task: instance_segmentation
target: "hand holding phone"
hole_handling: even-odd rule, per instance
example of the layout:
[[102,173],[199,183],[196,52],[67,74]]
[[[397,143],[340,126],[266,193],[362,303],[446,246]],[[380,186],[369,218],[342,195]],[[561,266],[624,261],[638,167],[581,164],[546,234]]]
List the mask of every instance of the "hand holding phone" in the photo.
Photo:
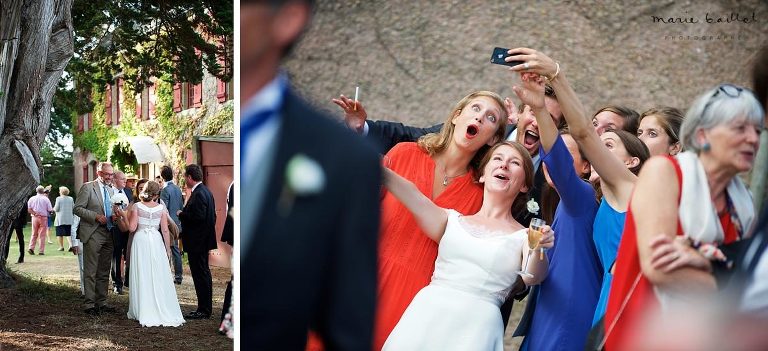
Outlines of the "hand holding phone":
[[504,48],[496,47],[493,51],[490,62],[496,64],[510,66],[510,67],[523,64],[525,63],[522,61],[515,61],[505,62],[505,58],[510,56],[508,53],[509,49]]

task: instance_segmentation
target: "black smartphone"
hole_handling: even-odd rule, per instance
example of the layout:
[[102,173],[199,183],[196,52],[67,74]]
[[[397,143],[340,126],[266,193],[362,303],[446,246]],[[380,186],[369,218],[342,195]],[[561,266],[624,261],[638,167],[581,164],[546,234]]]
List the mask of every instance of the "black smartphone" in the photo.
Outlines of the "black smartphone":
[[510,66],[514,66],[519,65],[525,63],[522,61],[516,61],[506,62],[504,59],[510,55],[507,52],[510,50],[505,48],[496,47],[493,51],[490,62],[496,64]]

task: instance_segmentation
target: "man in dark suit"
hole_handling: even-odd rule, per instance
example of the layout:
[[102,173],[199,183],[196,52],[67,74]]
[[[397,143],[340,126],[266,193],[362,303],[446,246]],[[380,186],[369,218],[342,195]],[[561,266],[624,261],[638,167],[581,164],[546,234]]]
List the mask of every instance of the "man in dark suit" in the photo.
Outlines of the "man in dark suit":
[[[123,285],[128,286],[128,272],[129,268],[126,266],[124,277],[122,273],[122,261],[126,257],[129,232],[122,232],[117,225],[112,227],[113,252],[111,274],[113,285],[113,291],[119,295],[123,295]],[[126,186],[127,177],[122,171],[115,171],[113,176],[114,194],[122,193],[126,196],[129,202],[133,202],[133,196]]]
[[372,343],[376,291],[379,196],[381,176],[379,161],[373,147],[328,117],[314,110],[291,91],[286,76],[278,73],[280,61],[305,27],[311,13],[310,1],[245,1],[241,3],[241,106],[242,194],[240,203],[241,233],[238,244],[241,254],[240,337],[244,349],[265,350],[305,350],[309,329],[313,330],[328,350],[370,350]]
[[203,173],[200,165],[192,164],[185,168],[185,177],[186,187],[191,190],[191,194],[185,206],[177,214],[184,229],[181,233],[181,238],[184,244],[185,251],[188,255],[189,264],[197,298],[197,309],[184,317],[188,319],[209,319],[212,312],[212,279],[209,264],[209,251],[217,248],[215,229],[216,219],[214,197],[203,183]]
[[[160,199],[168,209],[170,217],[176,225],[180,232],[182,231],[181,222],[176,214],[183,206],[183,201],[181,189],[177,185],[173,183],[173,169],[166,165],[161,168],[161,174],[164,184],[160,194]],[[183,272],[181,254],[178,247],[178,240],[172,240],[171,245],[171,249],[174,271],[174,284],[182,284]]]
[[[227,215],[220,240],[227,243],[234,248],[234,220],[232,211],[234,207],[235,197],[235,185],[233,181],[229,186],[227,198]],[[230,308],[232,292],[232,286],[234,278],[234,273],[231,279],[227,284],[220,320],[223,321]]]

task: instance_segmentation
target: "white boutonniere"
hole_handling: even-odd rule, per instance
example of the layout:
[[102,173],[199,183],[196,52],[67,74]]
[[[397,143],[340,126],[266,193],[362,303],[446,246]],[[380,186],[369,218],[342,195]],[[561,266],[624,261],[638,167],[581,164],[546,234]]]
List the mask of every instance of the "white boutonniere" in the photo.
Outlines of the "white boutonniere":
[[530,213],[534,214],[538,214],[540,209],[539,205],[538,204],[534,199],[530,199],[526,204],[527,210]]
[[286,166],[284,184],[280,199],[278,206],[279,213],[284,216],[290,213],[295,197],[300,196],[311,196],[319,193],[324,189],[326,180],[324,171],[318,162],[303,154],[295,154],[288,162]]

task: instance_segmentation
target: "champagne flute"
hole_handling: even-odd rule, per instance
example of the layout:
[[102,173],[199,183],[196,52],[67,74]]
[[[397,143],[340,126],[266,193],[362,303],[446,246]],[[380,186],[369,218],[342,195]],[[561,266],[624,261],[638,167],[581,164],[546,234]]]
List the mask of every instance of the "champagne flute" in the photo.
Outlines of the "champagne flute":
[[[528,231],[528,236],[527,240],[528,246],[530,250],[528,253],[526,262],[524,270],[516,272],[518,274],[525,277],[532,278],[535,276],[528,271],[528,265],[530,258],[531,251],[535,249],[539,244],[543,237],[542,227],[547,223],[543,220],[538,218],[533,218],[530,223]],[[540,255],[540,259],[543,259],[543,251]]]
[[[535,249],[543,238],[543,234],[542,227],[547,224],[544,220],[537,218],[533,218],[530,223],[528,235],[529,247],[533,251]],[[544,251],[543,247],[540,251],[539,259],[542,260],[544,259]]]

